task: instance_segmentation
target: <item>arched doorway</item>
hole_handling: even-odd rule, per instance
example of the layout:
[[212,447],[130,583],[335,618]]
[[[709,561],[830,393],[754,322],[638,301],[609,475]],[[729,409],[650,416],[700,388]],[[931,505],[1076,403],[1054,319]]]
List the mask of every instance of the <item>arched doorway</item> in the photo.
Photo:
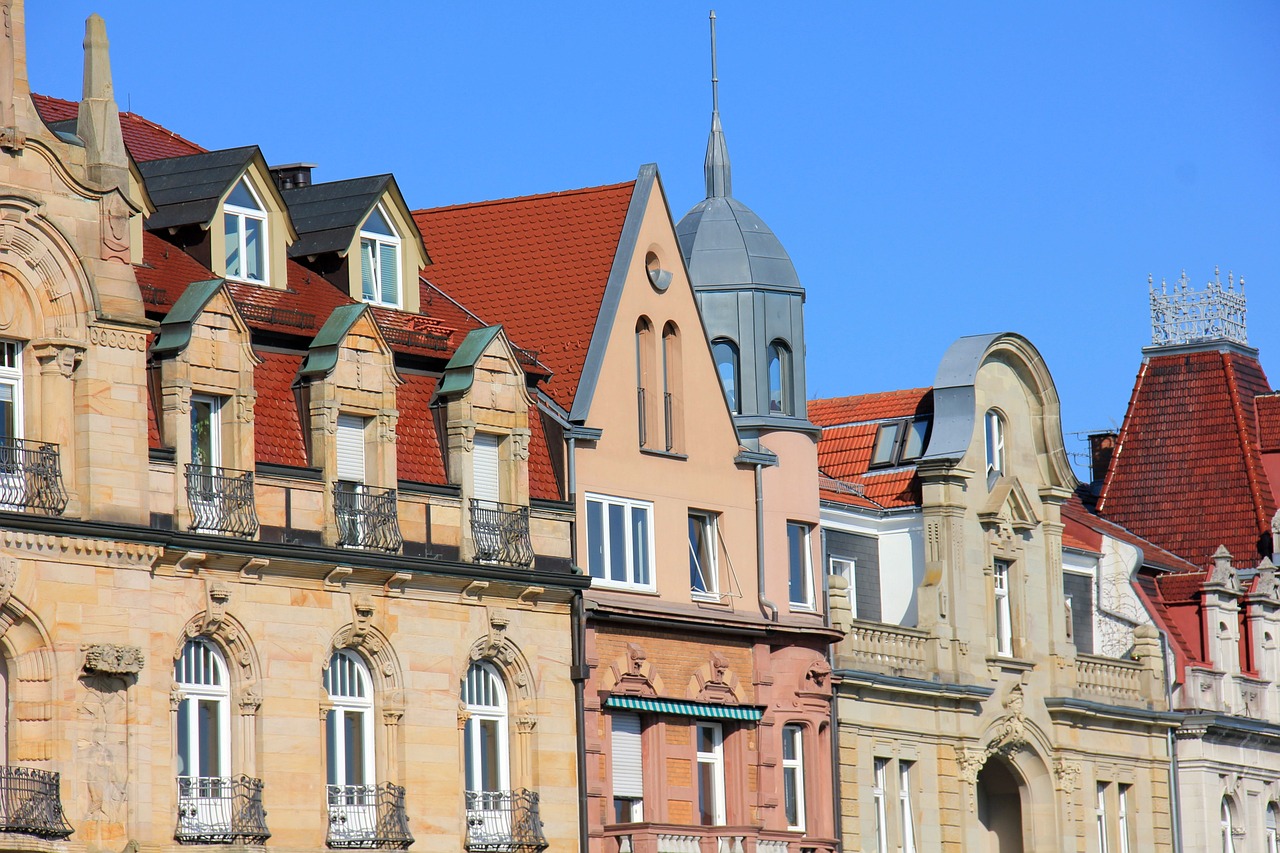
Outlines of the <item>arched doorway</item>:
[[976,787],[977,812],[986,842],[985,850],[991,853],[1022,853],[1024,849],[1021,785],[1007,764],[994,757],[986,763],[978,775]]

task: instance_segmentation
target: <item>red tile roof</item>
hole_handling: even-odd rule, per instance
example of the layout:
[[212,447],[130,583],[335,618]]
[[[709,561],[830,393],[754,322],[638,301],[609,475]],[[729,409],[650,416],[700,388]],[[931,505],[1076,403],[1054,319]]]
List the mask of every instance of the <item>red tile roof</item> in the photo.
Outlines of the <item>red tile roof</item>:
[[143,232],[143,264],[133,265],[146,310],[153,313],[166,314],[190,283],[217,278],[213,273],[185,252],[152,233]]
[[1197,566],[1122,527],[1090,511],[1076,493],[1062,507],[1062,516],[1069,528],[1086,542],[1096,542],[1096,546],[1090,550],[1098,550],[1101,546],[1101,536],[1107,536],[1138,548],[1142,551],[1145,565],[1176,572],[1194,572],[1199,570]]
[[913,464],[880,471],[869,470],[873,446],[879,425],[885,421],[932,412],[932,395],[929,387],[905,390],[808,401],[808,414],[811,421],[824,428],[818,447],[819,470],[828,477],[864,488],[862,497],[836,489],[822,489],[821,499],[853,506],[896,508],[920,504],[920,489]]
[[[204,152],[203,148],[173,132],[134,113],[121,111],[120,116],[122,133],[126,148],[135,161],[147,161]],[[33,93],[32,99],[41,117],[47,124],[77,118],[79,103]]]
[[816,425],[827,427],[883,419],[901,418],[932,411],[932,401],[931,388],[915,388],[862,395],[812,400],[808,402],[808,417]]
[[[424,270],[424,277],[476,313],[486,323],[502,323],[512,341],[534,350],[553,375],[545,390],[565,409],[572,404],[635,183],[629,183],[418,211],[413,213],[433,263]],[[429,288],[422,290],[425,303]]]
[[302,353],[258,349],[257,353],[263,361],[254,370],[254,384],[257,395],[254,425],[257,462],[306,467],[308,463],[292,385],[302,361]]
[[1280,452],[1280,394],[1259,394],[1255,399],[1259,446],[1259,450],[1264,453],[1271,453]]
[[529,461],[529,487],[531,497],[550,500],[560,500],[564,499],[552,460],[548,440],[541,415],[536,406],[532,406],[529,419],[531,431]]
[[401,372],[404,382],[397,391],[397,404],[399,411],[397,426],[397,456],[398,478],[409,482],[444,484],[448,482],[443,455],[435,427],[435,421],[429,405],[438,383],[438,378],[413,372]]
[[1198,565],[1204,565],[1218,545],[1225,544],[1242,567],[1255,565],[1263,549],[1269,550],[1269,523],[1277,508],[1260,455],[1254,398],[1271,390],[1258,360],[1235,351],[1154,354],[1140,369],[1119,439],[1098,502],[1098,513]]

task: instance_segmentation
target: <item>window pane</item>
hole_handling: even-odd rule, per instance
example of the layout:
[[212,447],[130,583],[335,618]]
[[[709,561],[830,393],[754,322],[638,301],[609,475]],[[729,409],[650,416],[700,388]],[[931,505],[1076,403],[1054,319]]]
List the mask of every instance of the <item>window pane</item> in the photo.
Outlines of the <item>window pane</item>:
[[604,550],[605,538],[603,505],[597,501],[587,501],[587,537],[588,567],[591,577],[605,578],[605,561]]
[[784,761],[788,761],[795,760],[797,756],[796,745],[799,733],[796,727],[792,726],[788,726],[784,728],[783,743],[783,757]]
[[639,507],[631,507],[633,567],[633,581],[637,584],[646,585],[650,584],[649,531],[649,514],[647,508]]
[[769,410],[774,413],[782,413],[782,372],[781,355],[777,345],[769,345],[768,354]]
[[370,214],[361,230],[387,236],[396,236],[379,209],[375,208]]
[[902,456],[903,461],[918,459],[923,452],[925,440],[929,425],[929,419],[921,418],[911,422],[906,438],[906,442]]
[[233,189],[227,198],[227,204],[254,210],[262,210],[255,200],[245,181],[242,178]]
[[798,791],[797,769],[793,768],[784,768],[784,804],[786,820],[789,827],[799,826]]
[[16,410],[16,389],[15,384],[5,383],[0,383],[0,438],[11,438],[18,437]]
[[375,244],[372,240],[361,239],[361,255],[362,295],[365,300],[374,300],[378,293],[376,285],[376,263]]
[[731,411],[736,414],[740,412],[737,389],[738,363],[738,349],[731,341],[718,340],[712,343],[713,356],[720,379]]
[[810,594],[806,576],[805,529],[802,525],[794,524],[788,524],[788,544],[790,571],[790,602],[804,604],[810,604]]
[[709,580],[706,574],[710,567],[708,556],[707,529],[708,525],[706,519],[700,516],[691,514],[688,519],[690,578],[691,589],[695,591],[706,592],[710,589]]
[[246,218],[244,219],[245,237],[245,263],[244,276],[249,279],[260,281],[265,280],[264,269],[265,242],[263,236],[265,223],[261,220]]
[[626,545],[626,507],[612,503],[608,506],[609,528],[609,556],[610,578],[615,581],[624,582],[628,580],[627,574]]
[[878,428],[870,464],[875,465],[886,465],[893,462],[893,455],[901,424],[897,422],[887,424],[883,424]]
[[215,777],[224,775],[221,765],[221,737],[218,702],[214,700],[200,700],[198,708],[198,718],[200,757],[199,776]]
[[354,785],[361,785],[365,783],[364,772],[364,760],[363,715],[359,712],[349,711],[344,713],[344,730],[346,753],[346,775],[345,784]]
[[194,773],[195,769],[192,759],[190,736],[191,717],[193,700],[184,698],[179,704],[177,724],[177,772],[179,776],[190,775]]
[[381,281],[381,300],[387,304],[398,305],[400,301],[398,282],[398,251],[395,244],[379,244],[379,273]]
[[240,245],[241,241],[241,219],[239,215],[227,213],[224,217],[225,245],[226,253],[226,275],[236,277],[241,277]]
[[699,823],[705,826],[715,825],[715,771],[714,764],[704,761],[699,761],[698,770]]
[[501,789],[499,738],[498,720],[485,719],[480,721],[481,780],[484,791],[497,791]]
[[191,451],[193,464],[207,467],[216,464],[213,451],[213,420],[214,402],[208,399],[192,398],[191,403]]
[[341,769],[339,765],[340,745],[341,734],[338,725],[337,716],[339,712],[331,709],[327,712],[325,725],[326,731],[326,750],[327,784],[342,784]]
[[477,751],[479,746],[478,739],[478,720],[472,716],[465,721],[464,738],[465,790],[470,791],[479,790],[476,769],[478,761]]

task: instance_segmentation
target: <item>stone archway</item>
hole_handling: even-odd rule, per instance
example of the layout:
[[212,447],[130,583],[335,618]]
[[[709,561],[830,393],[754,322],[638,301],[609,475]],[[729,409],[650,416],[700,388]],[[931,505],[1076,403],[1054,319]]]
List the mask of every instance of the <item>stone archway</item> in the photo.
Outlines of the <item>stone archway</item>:
[[984,846],[980,848],[985,853],[1024,853],[1024,817],[1023,812],[1024,786],[1011,767],[998,757],[993,757],[984,765],[977,778],[976,787],[977,816],[981,826]]

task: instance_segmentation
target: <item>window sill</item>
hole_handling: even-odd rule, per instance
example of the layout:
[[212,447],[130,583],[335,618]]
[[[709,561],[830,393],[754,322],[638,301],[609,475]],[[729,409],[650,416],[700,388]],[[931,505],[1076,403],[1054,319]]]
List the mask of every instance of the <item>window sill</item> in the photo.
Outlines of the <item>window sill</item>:
[[653,448],[640,447],[639,450],[644,455],[683,461],[689,458],[687,454],[671,451],[661,450]]
[[659,594],[655,586],[643,586],[630,584],[614,581],[608,581],[591,575],[592,581],[590,588],[610,591],[623,592],[656,596]]
[[727,596],[719,593],[711,592],[690,591],[690,595],[691,601],[696,604],[726,605]]
[[989,667],[993,669],[997,669],[1009,672],[1016,672],[1020,673],[1034,670],[1036,665],[1034,662],[1010,656],[996,655],[988,655],[986,659]]

